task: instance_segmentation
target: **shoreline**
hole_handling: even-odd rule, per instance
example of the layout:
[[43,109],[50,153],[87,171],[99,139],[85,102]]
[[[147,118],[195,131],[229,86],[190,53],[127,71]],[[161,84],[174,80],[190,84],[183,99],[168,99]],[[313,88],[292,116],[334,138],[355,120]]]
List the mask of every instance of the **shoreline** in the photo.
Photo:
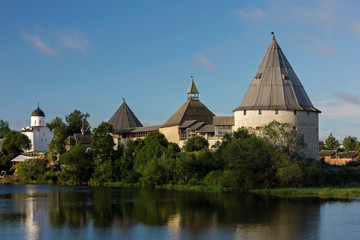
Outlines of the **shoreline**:
[[181,191],[208,193],[222,193],[226,192],[243,193],[251,193],[266,196],[272,196],[284,198],[309,198],[332,199],[346,199],[351,200],[356,198],[360,198],[360,186],[347,186],[325,187],[301,188],[284,188],[262,189],[235,189],[213,185],[175,185],[177,184],[155,185],[151,186],[143,185],[139,183],[133,184],[118,182],[107,182],[103,184],[98,184],[90,183],[81,185],[81,184],[72,185],[70,184],[56,184],[28,182],[28,183],[21,182],[15,179],[0,179],[0,184],[12,184],[16,185],[27,184],[33,184],[38,185],[42,184],[49,185],[74,186],[87,186],[92,187],[96,186],[115,187],[131,187],[140,188],[144,187],[158,189]]

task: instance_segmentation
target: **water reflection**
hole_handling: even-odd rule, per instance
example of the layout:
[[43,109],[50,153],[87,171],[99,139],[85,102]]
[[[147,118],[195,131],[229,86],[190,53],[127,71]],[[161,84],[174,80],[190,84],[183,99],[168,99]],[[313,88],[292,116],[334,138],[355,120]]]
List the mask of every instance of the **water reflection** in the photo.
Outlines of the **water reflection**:
[[[329,202],[313,199],[283,199],[246,194],[223,193],[219,194],[202,194],[198,193],[142,189],[123,188],[40,186],[32,185],[14,186],[2,185],[0,189],[0,229],[4,237],[14,236],[27,239],[47,239],[53,236],[60,236],[71,239],[80,238],[126,238],[175,239],[193,238],[200,239],[292,239],[317,239],[330,236],[319,232],[327,225],[321,217],[331,211],[331,207],[325,208]],[[355,201],[356,209],[360,204]]]

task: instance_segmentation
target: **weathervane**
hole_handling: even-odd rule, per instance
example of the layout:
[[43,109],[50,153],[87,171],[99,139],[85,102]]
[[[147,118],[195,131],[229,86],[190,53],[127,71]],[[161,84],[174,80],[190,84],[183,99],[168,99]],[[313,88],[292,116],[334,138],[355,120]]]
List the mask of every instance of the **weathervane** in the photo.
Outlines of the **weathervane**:
[[122,98],[123,102],[125,102],[125,97]]
[[275,35],[274,32],[271,32],[272,36],[273,34],[273,39],[275,39]]
[[192,81],[194,81],[194,77],[192,76],[191,75]]

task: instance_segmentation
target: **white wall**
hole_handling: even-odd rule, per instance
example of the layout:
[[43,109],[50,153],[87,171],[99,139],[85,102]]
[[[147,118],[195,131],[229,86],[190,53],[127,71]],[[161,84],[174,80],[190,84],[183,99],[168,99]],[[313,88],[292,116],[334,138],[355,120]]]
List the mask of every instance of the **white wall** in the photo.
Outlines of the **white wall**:
[[45,117],[37,116],[31,116],[31,126],[44,126],[46,125],[45,121]]
[[49,150],[49,146],[48,145],[51,141],[53,138],[53,132],[47,127],[33,127],[31,132],[22,132],[27,136],[28,136],[31,141],[31,143],[32,145],[30,150],[28,151],[40,151]]
[[279,110],[277,115],[274,110],[262,110],[262,114],[259,116],[259,110],[246,110],[246,115],[244,115],[244,110],[234,112],[235,123],[234,130],[243,127],[250,127],[254,128],[262,126],[267,124],[274,120],[283,123],[287,122],[295,126],[297,130],[301,132],[304,136],[305,143],[307,144],[306,156],[314,158],[317,160],[319,159],[319,130],[318,113],[314,112],[301,111],[297,111],[295,116],[294,111],[283,110]]

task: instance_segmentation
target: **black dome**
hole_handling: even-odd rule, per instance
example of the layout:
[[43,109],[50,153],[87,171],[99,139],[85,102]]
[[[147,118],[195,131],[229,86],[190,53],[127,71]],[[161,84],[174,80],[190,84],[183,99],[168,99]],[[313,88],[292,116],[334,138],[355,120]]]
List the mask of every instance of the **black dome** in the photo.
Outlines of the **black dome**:
[[36,109],[32,112],[31,116],[36,116],[45,117],[45,115],[43,111],[39,108],[39,107],[38,105],[37,109]]

